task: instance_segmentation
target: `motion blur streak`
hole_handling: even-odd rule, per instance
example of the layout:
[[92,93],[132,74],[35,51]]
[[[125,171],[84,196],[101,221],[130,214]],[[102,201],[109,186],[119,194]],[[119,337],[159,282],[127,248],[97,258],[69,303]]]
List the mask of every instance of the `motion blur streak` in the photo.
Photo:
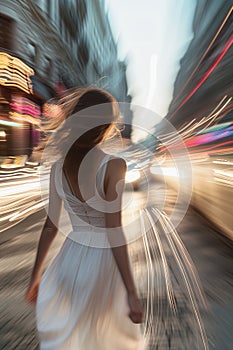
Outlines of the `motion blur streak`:
[[[215,123],[218,122],[223,118],[226,109],[232,100],[232,98],[229,98],[222,107],[217,110],[221,103],[225,101],[226,95],[218,105],[208,116],[204,116],[199,122],[195,122],[195,120],[193,120],[187,125],[182,128],[179,133],[182,137],[184,141],[185,146],[189,149],[195,146],[211,142],[215,140],[222,139],[231,135],[232,135],[233,131],[232,129],[233,127],[231,122],[225,123],[219,125]],[[173,138],[171,134],[168,141],[162,138],[164,146],[169,146],[170,149],[177,150],[183,148],[183,144],[177,143],[178,137],[175,135]],[[215,131],[214,128],[219,130]],[[232,143],[233,141],[228,141]]]
[[[222,147],[228,145],[233,144],[233,141],[227,141],[225,142],[219,143],[215,145],[203,148],[202,146],[202,148],[198,150],[199,153],[207,153],[207,151],[209,155],[213,154],[232,153],[233,149],[233,145],[232,147]],[[191,155],[192,153],[197,154],[197,151],[195,148],[192,152],[192,150],[189,151]],[[220,147],[222,148],[219,148]]]
[[41,186],[46,190],[48,190],[49,174],[45,174],[43,181],[40,181],[39,175],[37,170],[30,170],[26,168],[25,169],[12,171],[8,173],[1,171],[0,176],[0,180],[1,202],[2,203],[0,212],[1,216],[0,221],[0,232],[7,230],[16,225],[23,220],[32,214],[37,212],[44,208],[48,201],[42,201],[41,196]]
[[207,133],[206,133],[203,135],[198,135],[193,138],[190,139],[185,142],[186,147],[194,147],[194,146],[202,144],[207,143],[229,136],[233,134],[233,126],[229,126],[229,127],[222,129],[218,131],[214,131]]
[[[232,97],[228,98],[228,100],[223,104],[227,97],[225,95],[215,108],[208,115],[203,117],[200,121],[196,121],[196,119],[191,120],[188,124],[184,126],[179,130],[179,134],[185,142],[186,147],[188,147],[187,140],[201,132],[208,132],[208,127],[215,125],[215,123],[219,122],[223,117],[226,110],[232,100]],[[179,141],[180,139],[175,132],[174,134],[169,134],[160,136],[160,139],[165,147],[169,145],[169,149],[179,149],[183,147],[183,143],[182,146]],[[231,123],[227,124],[231,126]]]
[[[177,332],[181,338],[184,348],[197,349],[209,349],[206,335],[202,319],[201,313],[206,311],[207,307],[203,292],[200,287],[201,285],[193,262],[181,239],[165,213],[161,212],[154,208],[142,209],[140,217],[142,230],[143,234],[142,238],[144,247],[144,258],[147,268],[147,301],[145,325],[146,333],[155,339],[155,345],[159,348],[177,348],[175,343],[168,343]],[[188,312],[184,314],[182,309],[184,301]],[[153,304],[157,308],[153,313]],[[168,256],[168,251],[173,253]],[[156,281],[153,279],[156,275]]]
[[232,171],[225,169],[227,170],[214,170],[214,176],[215,174],[214,180],[218,182],[228,186],[231,187],[233,186],[233,171],[231,170]]
[[196,67],[190,76],[187,80],[186,82],[180,90],[176,97],[174,98],[174,102],[175,102],[184,90],[185,88],[191,80],[194,75],[197,71],[207,54],[212,46],[216,40],[219,34],[222,30],[225,24],[229,18],[233,10],[233,6],[232,6],[219,28],[217,32],[210,43],[203,55],[198,63]]
[[184,100],[178,107],[171,115],[170,117],[173,117],[182,106],[190,99],[201,86],[206,80],[214,70],[220,62],[230,48],[233,43],[233,35],[231,35],[231,36],[222,52],[219,55],[215,61],[209,69],[204,75],[203,77],[192,91]]

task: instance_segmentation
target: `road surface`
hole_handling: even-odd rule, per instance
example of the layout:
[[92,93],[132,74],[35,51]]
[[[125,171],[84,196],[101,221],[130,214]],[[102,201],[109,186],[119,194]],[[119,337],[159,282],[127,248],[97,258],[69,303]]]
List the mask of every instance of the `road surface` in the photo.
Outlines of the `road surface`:
[[[209,350],[233,350],[233,337],[232,333],[233,315],[233,267],[232,247],[230,243],[220,235],[196,212],[190,207],[187,213],[178,228],[179,235],[187,249],[198,271],[208,304],[208,311],[203,312],[203,320],[209,343]],[[1,252],[0,273],[1,277],[0,294],[0,349],[5,350],[31,350],[38,349],[38,342],[35,329],[35,311],[33,307],[25,303],[24,296],[35,255],[37,243],[45,217],[44,210],[34,214],[14,227],[0,235],[0,248]],[[182,332],[167,328],[161,317],[156,327],[164,328],[164,336],[160,339],[151,339],[151,349],[175,349],[180,350],[186,348],[182,340],[184,333],[190,331],[186,325],[187,311],[190,307],[184,297],[178,318],[183,321],[178,325],[182,328]],[[47,260],[47,265],[62,244],[64,237],[61,233],[56,238]],[[143,193],[139,192],[134,194],[132,212],[143,204]],[[131,243],[132,260],[136,262],[137,251]],[[171,191],[167,206],[167,212],[175,194]],[[196,349],[195,343],[193,339],[187,349]],[[137,261],[139,268],[145,270],[144,262]],[[160,188],[155,186],[154,195],[159,193]],[[153,196],[149,202],[153,204]]]

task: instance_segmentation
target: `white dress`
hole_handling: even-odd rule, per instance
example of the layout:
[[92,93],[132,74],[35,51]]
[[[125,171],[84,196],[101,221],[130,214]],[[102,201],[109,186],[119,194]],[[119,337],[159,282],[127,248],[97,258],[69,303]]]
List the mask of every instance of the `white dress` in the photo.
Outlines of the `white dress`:
[[[140,325],[133,323],[128,316],[129,311],[126,290],[113,256],[106,235],[101,227],[104,227],[104,213],[95,209],[95,205],[99,200],[98,195],[85,202],[79,201],[70,191],[69,187],[62,174],[62,164],[58,162],[54,165],[54,175],[50,181],[50,192],[52,187],[63,201],[65,209],[69,214],[73,230],[68,236],[58,254],[43,275],[40,285],[37,302],[36,313],[37,327],[41,350],[145,350],[146,342],[142,335]],[[98,174],[96,185],[99,194],[104,197],[103,184],[107,161],[110,156],[106,155],[101,170]]]

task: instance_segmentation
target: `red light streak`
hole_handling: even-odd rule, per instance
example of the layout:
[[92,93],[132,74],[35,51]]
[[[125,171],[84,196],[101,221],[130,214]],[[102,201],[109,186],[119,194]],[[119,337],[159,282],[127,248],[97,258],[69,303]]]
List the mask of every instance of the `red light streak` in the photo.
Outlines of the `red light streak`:
[[198,69],[200,65],[206,56],[210,49],[213,44],[219,35],[226,23],[230,16],[232,11],[233,11],[233,6],[232,6],[222,23],[214,37],[209,45],[201,58],[198,63],[196,67],[190,76],[187,80],[186,82],[179,92],[176,97],[175,97],[173,102],[175,102],[181,94],[182,92],[183,91]]
[[200,87],[207,79],[217,66],[230,48],[233,43],[233,36],[232,34],[226,45],[224,49],[219,55],[208,71],[205,73],[203,77],[196,86],[191,92],[184,100],[179,106],[170,116],[170,118],[174,116],[181,107],[191,98]]
[[227,141],[219,144],[214,145],[210,147],[207,147],[203,148],[203,147],[196,149],[192,149],[194,150],[189,149],[189,152],[193,153],[197,153],[208,152],[209,154],[216,153],[220,153],[224,151],[232,151],[233,149],[233,147],[227,148],[218,148],[224,146],[231,144],[233,145],[233,141]]

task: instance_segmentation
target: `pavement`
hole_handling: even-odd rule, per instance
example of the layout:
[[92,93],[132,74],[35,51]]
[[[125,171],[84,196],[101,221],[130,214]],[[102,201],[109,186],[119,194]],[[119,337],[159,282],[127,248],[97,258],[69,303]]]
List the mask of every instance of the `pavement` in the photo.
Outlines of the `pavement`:
[[[201,283],[205,293],[208,305],[208,310],[202,313],[210,350],[233,350],[233,334],[232,330],[233,318],[233,267],[232,244],[218,233],[210,224],[193,209],[190,208],[178,228],[179,235],[188,251],[195,265],[200,277]],[[35,325],[35,309],[24,301],[24,297],[35,256],[36,248],[45,217],[45,212],[41,210],[0,235],[0,275],[1,279],[0,292],[0,350],[34,350],[39,349]],[[195,339],[192,339],[192,329],[187,327],[190,316],[187,311],[191,309],[185,298],[181,297],[179,304],[179,316],[176,321],[176,328],[170,329],[162,317],[154,320],[161,322],[153,325],[160,329],[161,339],[158,339],[158,333],[151,334],[150,350],[166,350],[170,349],[177,350],[187,349],[192,350],[196,349]],[[47,260],[47,264],[56,253],[64,240],[64,236],[60,234],[56,238],[53,244]],[[137,260],[137,246],[131,247],[132,260],[137,262],[142,270],[144,264]],[[176,283],[175,291],[178,300],[183,291],[179,288],[179,283]],[[141,196],[139,192],[135,197],[135,202],[140,208]],[[184,334],[187,340],[188,331],[190,335],[190,343],[184,342]],[[155,314],[158,311],[155,304]],[[164,296],[160,295],[161,301]]]

